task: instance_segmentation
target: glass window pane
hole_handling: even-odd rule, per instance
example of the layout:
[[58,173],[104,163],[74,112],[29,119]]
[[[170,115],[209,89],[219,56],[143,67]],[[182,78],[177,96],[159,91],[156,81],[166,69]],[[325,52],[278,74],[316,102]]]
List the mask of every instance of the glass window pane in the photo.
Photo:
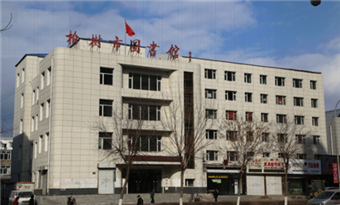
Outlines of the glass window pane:
[[140,74],[133,74],[133,89],[140,89]]
[[142,89],[144,90],[148,90],[148,75],[142,75]]
[[156,76],[152,76],[151,74],[150,79],[150,90],[152,90],[156,91],[157,87],[157,77]]

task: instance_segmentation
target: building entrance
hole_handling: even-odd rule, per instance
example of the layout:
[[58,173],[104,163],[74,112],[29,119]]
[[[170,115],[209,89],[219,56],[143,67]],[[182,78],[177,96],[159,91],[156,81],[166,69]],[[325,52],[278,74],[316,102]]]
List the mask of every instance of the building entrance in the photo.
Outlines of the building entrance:
[[161,191],[161,170],[159,169],[138,169],[136,170],[131,170],[128,185],[128,192],[131,193],[150,193],[153,189],[155,193],[160,193]]

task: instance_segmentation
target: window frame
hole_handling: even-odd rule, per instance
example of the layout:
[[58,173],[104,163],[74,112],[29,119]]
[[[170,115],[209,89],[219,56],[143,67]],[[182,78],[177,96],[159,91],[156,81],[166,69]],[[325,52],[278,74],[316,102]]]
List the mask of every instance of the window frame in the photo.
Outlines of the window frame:
[[302,106],[304,106],[303,101],[303,97],[295,97],[293,98],[294,102],[294,106],[304,107]]
[[230,71],[225,71],[225,81],[236,81],[236,72]]
[[287,122],[287,115],[283,114],[276,114],[276,122],[280,124],[286,124]]
[[311,107],[314,108],[318,108],[318,99],[312,98],[311,101]]
[[265,85],[267,85],[267,75],[260,75],[260,84]]
[[310,81],[310,89],[315,90],[317,89],[317,81],[311,80]]
[[268,122],[269,121],[268,118],[268,113],[261,113],[261,122]]
[[[162,89],[161,90],[162,82],[161,84],[162,78],[162,76],[158,75],[152,75],[136,73],[129,73],[129,83],[128,85],[129,89],[140,90],[157,91],[161,91]],[[146,79],[144,78],[142,77],[146,77],[147,75],[147,89],[144,89],[145,84],[144,84]],[[142,80],[144,79],[144,81]],[[136,84],[137,83],[139,84]]]
[[301,116],[297,115],[295,116],[294,117],[294,121],[296,125],[304,125],[304,116]]
[[216,79],[216,70],[212,69],[205,69],[205,79]]
[[249,92],[245,92],[245,102],[252,102],[252,93]]
[[[226,120],[236,120],[237,118],[237,111],[226,110]],[[232,114],[232,118],[230,118],[231,115],[229,114]]]
[[208,129],[207,131],[206,129],[206,139],[212,140],[216,140],[218,136],[218,134],[217,130]]
[[112,87],[113,83],[113,73],[114,69],[113,68],[101,67],[100,68],[100,74],[99,79],[100,77],[100,82],[98,82],[102,85],[111,85]]
[[[99,132],[98,135],[98,149],[101,150],[110,150],[112,149],[112,134],[114,133],[110,132]],[[108,142],[109,139],[111,142]]]
[[315,135],[313,137],[313,144],[316,145],[320,145],[320,137],[321,136]]
[[312,126],[319,126],[319,121],[318,123],[319,117],[312,117]]
[[[279,105],[286,105],[286,96],[276,95],[276,104]],[[282,100],[280,101],[280,98]],[[281,102],[282,102],[283,103],[279,103]]]
[[276,76],[275,79],[275,85],[281,87],[285,87],[285,77],[280,77]]
[[206,160],[209,161],[218,161],[219,156],[218,155],[218,151],[210,150],[206,150]]
[[293,81],[293,87],[296,88],[303,88],[303,81],[304,80],[300,79],[293,78],[292,83]]
[[252,83],[252,79],[250,78],[252,78],[252,74],[250,73],[244,73],[244,82],[247,83]]
[[227,151],[227,153],[228,161],[233,162],[237,162],[238,161],[238,157],[236,151]]
[[205,89],[205,98],[208,99],[216,99],[216,94],[217,90],[215,89]]
[[[227,90],[225,92],[225,100],[232,101],[236,101],[237,97],[236,99],[236,95],[237,91],[233,91]],[[231,100],[230,98],[231,96]]]
[[[206,109],[206,118],[208,119],[217,119],[217,110],[213,109]],[[212,115],[212,118],[211,117]]]
[[99,116],[104,117],[112,117],[113,115],[113,100],[107,99],[99,99]]
[[268,102],[268,94],[260,94],[260,103],[265,104],[269,103]]

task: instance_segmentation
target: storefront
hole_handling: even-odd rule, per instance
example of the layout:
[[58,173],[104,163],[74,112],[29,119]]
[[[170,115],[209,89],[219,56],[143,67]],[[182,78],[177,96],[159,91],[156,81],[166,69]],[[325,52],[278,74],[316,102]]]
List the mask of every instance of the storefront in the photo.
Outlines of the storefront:
[[[207,177],[207,192],[211,192],[217,188],[218,190],[220,195],[238,195],[239,183],[239,171],[237,170],[208,170]],[[241,186],[241,194],[243,194],[243,190]]]

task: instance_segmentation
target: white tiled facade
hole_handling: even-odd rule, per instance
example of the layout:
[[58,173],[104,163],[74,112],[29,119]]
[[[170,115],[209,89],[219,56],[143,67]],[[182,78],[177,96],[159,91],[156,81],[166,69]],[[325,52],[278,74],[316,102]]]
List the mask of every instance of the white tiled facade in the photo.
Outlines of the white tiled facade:
[[[105,158],[105,151],[98,149],[98,131],[92,129],[91,124],[101,118],[98,113],[100,100],[112,100],[114,109],[123,109],[123,105],[127,105],[130,99],[137,98],[152,99],[160,105],[162,101],[177,102],[183,98],[184,72],[193,72],[194,96],[217,111],[217,118],[222,119],[225,115],[226,110],[237,111],[238,116],[245,116],[246,112],[252,112],[255,118],[261,118],[261,113],[267,113],[269,121],[276,122],[276,114],[284,114],[293,120],[295,115],[304,116],[305,125],[313,127],[312,118],[317,119],[316,135],[320,136],[320,144],[312,147],[314,154],[327,154],[327,143],[325,121],[325,110],[322,73],[312,72],[201,59],[181,57],[172,61],[165,55],[160,55],[156,58],[146,58],[144,47],[139,55],[124,55],[124,46],[122,45],[119,53],[112,52],[112,44],[103,42],[100,49],[96,47],[90,50],[89,41],[82,39],[70,48],[57,48],[47,55],[26,55],[16,66],[17,83],[15,98],[14,137],[14,152],[12,179],[34,181],[36,190],[40,190],[44,194],[68,194],[67,189],[80,193],[97,193],[100,186],[100,167],[106,166],[105,170],[109,170],[116,165],[116,178],[115,187],[118,192],[125,178],[119,162]],[[159,192],[178,192],[180,185],[180,170],[177,162],[136,162],[138,171],[144,168],[151,170],[158,170],[155,175],[159,174]],[[195,169],[188,169],[185,173],[186,185],[199,191],[207,191],[207,165],[212,164],[222,167],[223,157],[217,154],[216,161],[203,160],[202,158],[195,159]],[[161,91],[138,90],[129,88],[129,77],[131,73],[160,76]],[[113,85],[100,84],[100,68],[113,69]],[[225,91],[237,92],[235,101],[225,101]],[[225,71],[236,73],[231,82],[225,79]],[[303,106],[294,106],[294,97],[303,98]],[[277,105],[277,96],[285,96],[285,105]],[[276,77],[284,78],[284,86],[276,86]],[[165,151],[143,154],[147,155],[168,156]],[[261,103],[261,94],[267,95],[267,103]],[[213,99],[205,99],[206,89],[210,92]],[[260,82],[260,75],[266,76],[266,84]],[[303,80],[294,82],[302,88],[293,87],[293,79]],[[166,137],[162,137],[162,144],[170,143]],[[214,150],[213,145],[202,152],[203,157],[207,150]],[[312,98],[317,100],[316,107],[312,107]],[[167,112],[167,105],[161,107],[161,112]],[[129,186],[130,193],[139,190]],[[252,102],[246,102],[246,93],[248,93],[247,100]]]

